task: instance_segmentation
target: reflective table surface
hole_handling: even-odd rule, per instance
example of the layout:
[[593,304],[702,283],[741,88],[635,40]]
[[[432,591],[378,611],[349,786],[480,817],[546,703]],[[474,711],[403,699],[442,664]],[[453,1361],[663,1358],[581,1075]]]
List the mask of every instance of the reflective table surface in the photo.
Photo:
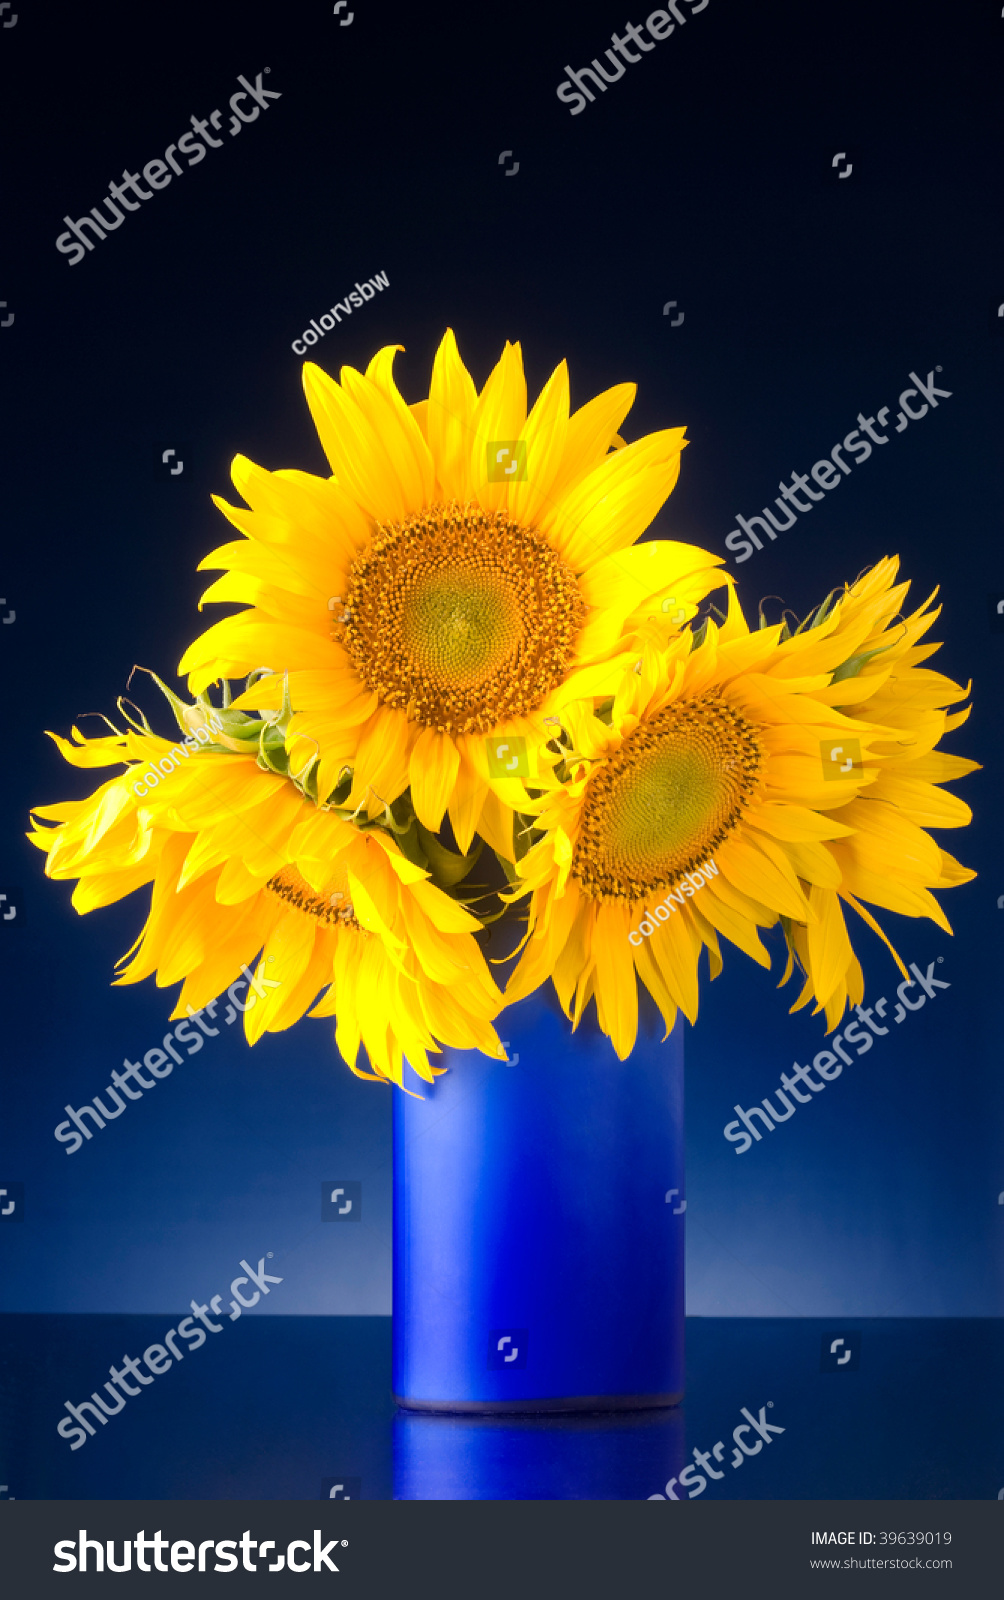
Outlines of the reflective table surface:
[[[866,1319],[846,1323],[796,1319],[688,1319],[686,1401],[673,1411],[549,1418],[479,1418],[418,1415],[396,1411],[390,1393],[390,1318],[244,1316],[177,1360],[141,1385],[122,1364],[163,1341],[170,1316],[16,1314],[0,1318],[0,1493],[4,1498],[185,1499],[645,1499],[657,1496],[741,1499],[996,1499],[1004,1485],[1004,1322],[972,1319]],[[104,1385],[113,1366],[137,1392],[102,1423],[80,1404],[96,1392],[115,1408]],[[78,1429],[64,1402],[73,1404],[94,1432]]]

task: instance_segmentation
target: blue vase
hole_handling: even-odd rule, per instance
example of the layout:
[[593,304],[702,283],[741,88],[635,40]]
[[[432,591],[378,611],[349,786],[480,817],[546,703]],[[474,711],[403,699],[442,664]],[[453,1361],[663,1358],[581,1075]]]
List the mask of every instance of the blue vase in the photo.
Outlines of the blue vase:
[[465,1413],[625,1410],[676,1404],[683,1391],[684,1262],[682,1021],[667,1040],[655,1006],[641,993],[638,1042],[623,1063],[589,1017],[573,1035],[549,984],[505,1011],[498,1025],[511,1065],[468,1051],[445,1051],[446,1074],[430,1087],[406,1070],[406,1086],[420,1096],[394,1095],[394,1278],[393,1388],[398,1405],[412,1410]]
[[563,1416],[451,1416],[399,1412],[394,1421],[394,1498],[400,1500],[647,1500],[682,1470],[685,1459],[683,1407],[674,1409]]

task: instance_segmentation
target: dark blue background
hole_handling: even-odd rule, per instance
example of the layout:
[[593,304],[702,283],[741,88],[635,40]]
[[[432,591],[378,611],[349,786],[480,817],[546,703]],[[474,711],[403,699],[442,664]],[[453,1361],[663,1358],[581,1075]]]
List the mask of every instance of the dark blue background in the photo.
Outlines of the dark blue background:
[[[357,281],[386,270],[390,285],[314,350],[329,371],[399,340],[398,378],[410,399],[425,394],[432,353],[448,323],[480,384],[506,337],[522,339],[532,390],[568,355],[576,404],[610,383],[639,381],[628,434],[686,422],[692,443],[657,531],[725,552],[724,536],[852,429],[938,363],[951,398],[876,453],[795,528],[735,570],[747,608],[773,593],[799,613],[887,552],[901,551],[915,601],[942,584],[941,668],[976,687],[972,722],[947,742],[987,768],[959,787],[978,812],[975,827],[942,840],[981,876],[943,898],[957,934],[885,916],[902,954],[952,984],[784,1125],[738,1158],[722,1127],[824,1044],[822,1019],[787,1016],[793,994],[732,949],[687,1041],[690,1311],[714,1316],[984,1316],[1001,1313],[1004,1209],[997,999],[1004,874],[998,828],[1000,651],[986,617],[987,594],[1004,591],[999,541],[1002,340],[991,331],[989,309],[1004,298],[1000,221],[1000,78],[1004,33],[998,5],[715,0],[575,118],[554,97],[565,64],[584,65],[630,15],[609,0],[573,8],[356,5],[353,25],[340,28],[329,3],[206,7],[186,0],[154,18],[120,4],[27,5],[0,41],[6,224],[0,290],[17,320],[1,332],[6,545],[1,586],[17,622],[1,629],[5,773],[0,880],[23,891],[26,916],[0,928],[6,1097],[0,1175],[26,1182],[26,1222],[2,1230],[4,1306],[21,1311],[161,1312],[225,1289],[240,1260],[274,1252],[272,1314],[388,1312],[390,1280],[390,1090],[353,1080],[334,1052],[330,1024],[308,1022],[249,1051],[230,1028],[71,1157],[52,1137],[66,1104],[89,1101],[121,1062],[160,1043],[175,993],[108,987],[113,964],[141,926],[141,899],[79,920],[23,836],[28,806],[86,792],[93,779],[69,770],[41,734],[89,711],[111,712],[136,661],[169,675],[199,622],[197,560],[228,535],[207,496],[228,490],[228,462],[239,449],[266,466],[326,470],[306,412],[292,338]],[[136,213],[74,268],[53,247],[65,213],[83,215],[126,164],[135,171],[267,65],[281,100]],[[332,1172],[363,1181],[362,1226],[321,1224],[317,1184]],[[898,977],[881,944],[856,931],[871,998],[893,993]],[[190,452],[181,478],[157,480],[154,455],[183,441]],[[832,155],[853,151],[852,179],[834,180]],[[672,298],[686,315],[674,330],[661,309]],[[521,162],[512,179],[497,164],[503,148]]]

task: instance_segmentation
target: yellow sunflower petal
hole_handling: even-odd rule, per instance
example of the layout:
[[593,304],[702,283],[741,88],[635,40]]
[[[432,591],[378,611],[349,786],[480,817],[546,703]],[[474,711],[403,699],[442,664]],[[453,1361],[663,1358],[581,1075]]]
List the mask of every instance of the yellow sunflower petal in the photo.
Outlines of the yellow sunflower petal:
[[560,471],[551,486],[551,494],[555,500],[573,485],[591,473],[606,457],[618,435],[618,431],[633,403],[637,392],[637,386],[631,382],[612,387],[592,399],[570,416],[566,435],[564,457]]
[[497,468],[497,447],[520,439],[526,420],[526,385],[519,345],[507,342],[502,355],[479,396],[472,415],[469,459],[470,489],[479,504],[488,510],[503,509],[508,503],[509,486],[504,477],[491,480],[488,474]]
[[416,813],[422,825],[434,832],[438,831],[455,786],[460,764],[460,753],[449,735],[426,727],[419,735],[412,749],[409,764],[410,790]]
[[809,897],[816,919],[807,927],[807,941],[815,995],[820,1003],[825,1004],[841,982],[853,957],[853,952],[846,929],[838,897],[832,890],[812,885]]
[[631,949],[627,937],[629,929],[627,908],[608,902],[601,906],[593,933],[592,952],[596,966],[598,1013],[601,1027],[610,1037],[617,1054],[622,1061],[630,1054],[636,1040],[638,1016],[637,988]]
[[[318,367],[309,361],[303,367],[303,384],[307,402],[323,448],[338,482],[377,523],[393,522],[422,507],[422,476],[413,453],[414,437],[373,382],[343,368],[343,385],[339,385]],[[413,419],[409,418],[414,433],[421,437]]]
[[525,448],[525,476],[518,476],[508,486],[508,511],[516,521],[533,526],[544,506],[548,504],[553,486],[563,462],[569,415],[569,380],[567,363],[561,362],[545,386],[521,430],[520,439]]
[[654,434],[612,454],[545,513],[539,526],[553,541],[566,562],[579,573],[602,558],[633,544],[650,524],[672,490],[679,475],[680,454],[685,445],[684,429],[678,428]]
[[448,329],[436,353],[430,386],[428,419],[429,441],[435,462],[437,478],[445,500],[467,501],[471,492],[471,453],[477,392],[472,378],[461,360],[453,331]]

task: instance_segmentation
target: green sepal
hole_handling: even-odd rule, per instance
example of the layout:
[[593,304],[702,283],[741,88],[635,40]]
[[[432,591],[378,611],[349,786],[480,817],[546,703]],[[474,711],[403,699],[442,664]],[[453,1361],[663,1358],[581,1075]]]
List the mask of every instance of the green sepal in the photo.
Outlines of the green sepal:
[[414,865],[426,872],[431,872],[430,862],[422,847],[417,819],[413,817],[412,821],[408,828],[396,835],[396,841],[403,855]]
[[473,905],[464,901],[465,906],[480,922],[482,926],[486,928],[503,919],[508,913],[508,905],[504,905],[501,910],[493,913],[482,913],[473,910]]
[[[261,725],[258,719],[242,711],[230,709],[231,696],[228,681],[221,680],[223,705],[219,708],[213,705],[206,690],[197,695],[194,705],[187,704],[151,669],[137,666],[132,670],[146,673],[154,682],[168,701],[180,729],[186,737],[193,736],[198,728],[203,727],[247,746],[245,753],[255,753]],[[128,715],[121,697],[118,702],[119,708],[133,726],[138,726]],[[143,725],[142,732],[153,733],[141,712]],[[204,748],[226,748],[211,740]],[[192,715],[197,709],[199,717]]]
[[540,837],[543,837],[543,831],[536,826],[536,819],[532,814],[515,813],[516,825],[514,829],[514,845],[517,864],[521,861]]
[[613,710],[614,704],[614,697],[610,696],[605,699],[594,709],[593,714],[595,718],[608,726],[612,725]]
[[865,664],[874,657],[883,653],[891,647],[891,643],[853,656],[839,666],[834,672],[830,681],[832,685],[858,675]]
[[499,862],[505,874],[507,881],[511,885],[516,885],[521,881],[518,872],[516,864],[496,854],[496,858]]
[[815,612],[810,614],[800,625],[796,632],[810,631],[824,622],[827,618],[843,592],[841,588],[833,588]]
[[456,887],[466,878],[477,862],[484,847],[484,841],[479,839],[475,848],[468,855],[462,855],[448,849],[415,818],[419,843],[428,860],[428,868],[436,885],[447,891]]

